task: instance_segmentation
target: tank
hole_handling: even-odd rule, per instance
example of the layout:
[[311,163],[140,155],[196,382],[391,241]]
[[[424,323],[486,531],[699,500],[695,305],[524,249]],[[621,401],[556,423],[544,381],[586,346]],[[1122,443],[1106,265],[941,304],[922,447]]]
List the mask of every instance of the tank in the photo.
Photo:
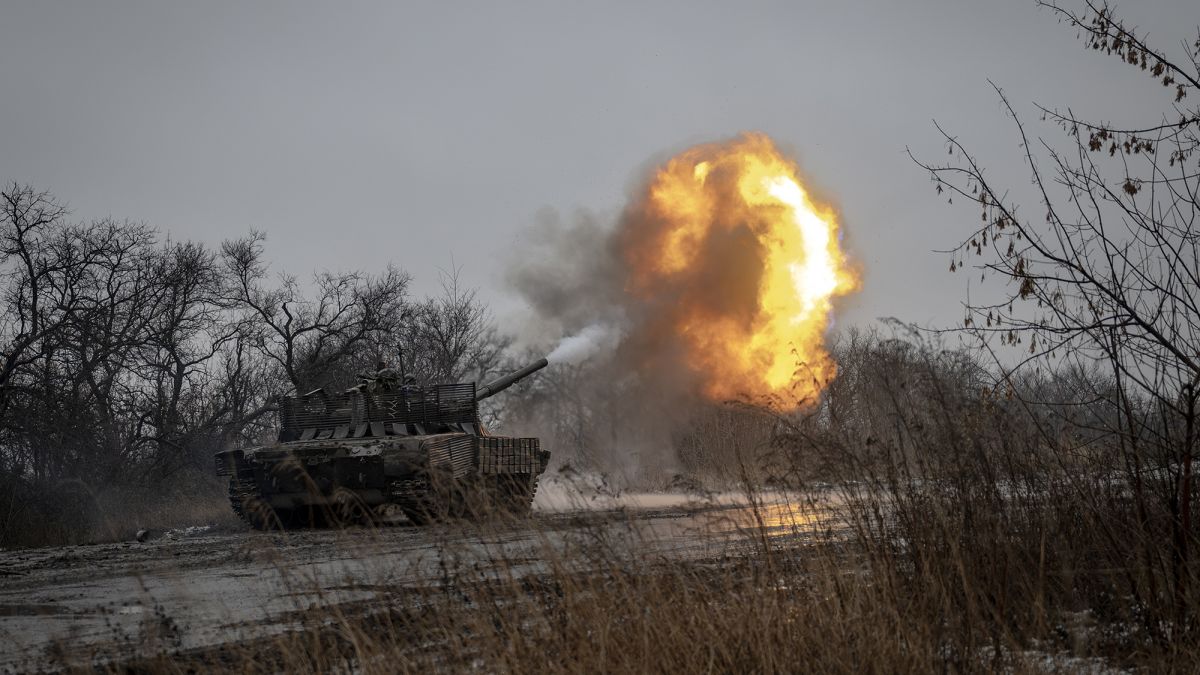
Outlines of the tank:
[[229,499],[234,512],[257,529],[307,527],[372,520],[395,504],[413,523],[424,524],[450,517],[483,518],[501,514],[528,514],[539,477],[545,470],[551,454],[540,448],[539,439],[489,435],[479,419],[479,402],[500,392],[548,365],[542,359],[477,388],[475,383],[448,384],[420,387],[403,381],[393,369],[383,369],[371,376],[360,376],[360,385],[334,394],[321,389],[279,400],[279,434],[276,443],[221,452],[216,455],[216,474],[229,477]]

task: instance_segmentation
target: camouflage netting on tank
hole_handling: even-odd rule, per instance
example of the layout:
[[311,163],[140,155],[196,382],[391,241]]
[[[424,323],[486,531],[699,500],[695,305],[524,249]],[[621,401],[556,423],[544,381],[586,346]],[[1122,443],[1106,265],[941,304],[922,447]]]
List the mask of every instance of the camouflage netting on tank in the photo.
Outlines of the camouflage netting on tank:
[[284,397],[279,401],[280,441],[357,437],[368,435],[383,435],[389,431],[388,425],[413,425],[417,427],[440,427],[475,423],[477,419],[474,383],[407,388],[396,391],[368,391],[356,389],[334,394],[319,390],[297,397]]

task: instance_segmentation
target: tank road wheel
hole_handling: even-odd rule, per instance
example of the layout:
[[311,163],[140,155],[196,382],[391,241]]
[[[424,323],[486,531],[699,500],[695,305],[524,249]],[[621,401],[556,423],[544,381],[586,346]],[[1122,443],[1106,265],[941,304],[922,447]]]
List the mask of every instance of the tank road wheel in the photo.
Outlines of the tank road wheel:
[[456,504],[434,495],[423,499],[407,501],[399,505],[404,515],[414,524],[420,526],[446,522],[462,516],[462,509],[456,508]]
[[401,509],[405,516],[415,525],[422,526],[436,523],[438,519],[432,509],[428,508],[426,505],[409,503],[401,506]]
[[403,512],[415,525],[426,525],[440,523],[461,519],[469,516],[470,512],[461,492],[454,492],[438,491],[431,494],[424,499],[418,501],[405,503],[401,505]]
[[259,497],[257,489],[253,481],[236,476],[230,478],[229,491],[229,498],[232,509],[238,517],[255,529],[264,530],[272,527],[272,521],[278,520],[270,506]]
[[242,508],[243,512],[242,517],[252,528],[259,530],[282,529],[284,526],[279,515],[270,505],[256,495],[245,499]]
[[352,491],[343,487],[336,487],[333,492],[330,505],[327,514],[330,526],[343,527],[356,524],[370,526],[379,524],[374,508],[363,501],[361,497]]
[[392,502],[397,505],[408,520],[414,524],[419,526],[431,524],[438,521],[442,515],[434,497],[429,480],[424,477],[393,481],[390,487]]

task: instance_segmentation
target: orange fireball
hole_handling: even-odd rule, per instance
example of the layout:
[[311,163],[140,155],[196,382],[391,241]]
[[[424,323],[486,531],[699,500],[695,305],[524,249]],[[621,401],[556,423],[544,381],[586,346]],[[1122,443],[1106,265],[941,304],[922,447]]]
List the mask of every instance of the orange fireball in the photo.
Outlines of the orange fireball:
[[836,372],[836,365],[823,344],[831,318],[833,298],[858,289],[859,281],[840,246],[839,227],[834,209],[815,201],[801,179],[798,167],[763,134],[748,134],[731,141],[694,147],[671,159],[653,175],[646,188],[628,208],[619,238],[620,253],[629,271],[625,290],[649,309],[651,334],[672,336],[672,351],[698,379],[704,395],[715,400],[744,399],[792,408],[813,401]]

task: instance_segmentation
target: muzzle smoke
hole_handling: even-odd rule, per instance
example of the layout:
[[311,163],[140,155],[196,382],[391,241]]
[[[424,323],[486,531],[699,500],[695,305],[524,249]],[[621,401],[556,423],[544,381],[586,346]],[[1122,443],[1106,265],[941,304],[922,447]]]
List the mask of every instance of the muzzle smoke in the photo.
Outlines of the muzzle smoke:
[[546,357],[551,364],[576,364],[589,358],[602,351],[606,352],[610,351],[619,343],[620,337],[615,327],[598,324],[594,324],[585,328],[578,334],[565,338]]

